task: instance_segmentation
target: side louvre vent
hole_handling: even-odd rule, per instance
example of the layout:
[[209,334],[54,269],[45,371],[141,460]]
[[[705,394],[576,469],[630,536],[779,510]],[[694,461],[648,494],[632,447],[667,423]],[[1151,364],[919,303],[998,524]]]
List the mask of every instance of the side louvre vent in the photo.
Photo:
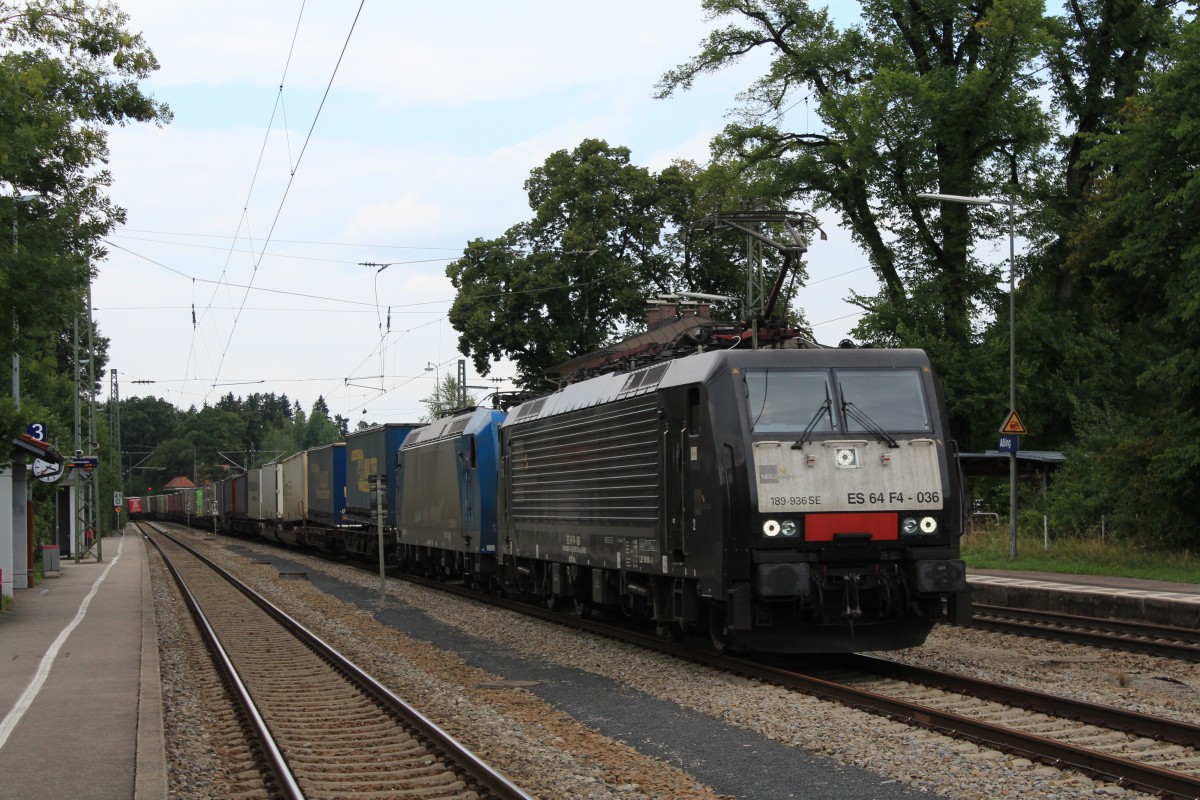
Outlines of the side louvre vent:
[[565,527],[599,525],[656,526],[660,504],[659,471],[659,428],[656,397],[648,396],[539,420],[513,428],[510,442],[511,464],[511,512],[518,529],[523,523],[541,527],[547,524]]

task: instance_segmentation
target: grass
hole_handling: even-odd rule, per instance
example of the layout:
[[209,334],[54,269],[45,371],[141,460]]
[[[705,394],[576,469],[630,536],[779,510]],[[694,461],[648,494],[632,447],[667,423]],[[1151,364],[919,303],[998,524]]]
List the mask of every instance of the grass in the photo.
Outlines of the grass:
[[1181,583],[1200,583],[1200,554],[1188,551],[1172,552],[1151,550],[1123,541],[1075,538],[1059,539],[1051,538],[1047,549],[1041,534],[1033,535],[1018,534],[1018,559],[1009,561],[1009,528],[1005,525],[978,525],[974,531],[965,534],[962,540],[962,555],[969,568],[1017,570],[1126,577]]

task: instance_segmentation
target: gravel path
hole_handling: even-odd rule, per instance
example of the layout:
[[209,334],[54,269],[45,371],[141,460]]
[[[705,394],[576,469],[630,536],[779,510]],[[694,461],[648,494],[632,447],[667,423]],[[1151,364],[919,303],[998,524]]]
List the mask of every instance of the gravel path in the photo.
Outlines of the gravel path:
[[[502,769],[529,791],[544,798],[755,797],[905,798],[931,794],[959,798],[1044,798],[1141,797],[1145,795],[829,703],[395,581],[388,581],[389,606],[378,609],[378,578],[354,569],[251,543],[193,536],[256,588]],[[937,630],[924,647],[889,655],[897,660],[1027,685],[1046,691],[1186,719],[1200,718],[1200,672],[1198,666],[946,626]],[[169,720],[194,709],[173,705],[189,695],[166,690]],[[312,581],[278,578],[285,562],[308,571]],[[271,557],[273,566],[250,562]]]

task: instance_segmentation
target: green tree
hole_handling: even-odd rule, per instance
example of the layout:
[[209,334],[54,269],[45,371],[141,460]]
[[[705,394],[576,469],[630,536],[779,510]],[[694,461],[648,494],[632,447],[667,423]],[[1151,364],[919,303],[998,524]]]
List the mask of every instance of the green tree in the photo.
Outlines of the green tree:
[[513,226],[499,239],[471,241],[462,257],[446,268],[457,294],[448,316],[453,327],[460,332],[459,350],[472,358],[476,371],[486,376],[492,360],[508,357],[516,364],[521,381],[531,386],[539,385],[544,368],[594,350],[632,320],[642,316],[647,290],[667,288],[668,261],[660,245],[664,214],[657,205],[658,183],[649,171],[630,163],[630,150],[588,138],[572,151],[555,151],[524,183],[534,218]]
[[303,436],[304,445],[302,449],[307,449],[341,441],[343,434],[338,424],[330,419],[328,406],[322,395],[315,401],[311,412],[304,423]]
[[[709,36],[697,57],[665,75],[658,88],[661,97],[689,87],[699,75],[725,68],[752,50],[765,49],[773,58],[767,72],[745,92],[740,121],[730,125],[714,145],[718,153],[735,157],[762,182],[790,189],[790,199],[833,211],[865,250],[882,286],[878,296],[854,298],[868,312],[856,333],[875,344],[925,346],[942,369],[952,407],[981,370],[971,349],[976,340],[976,319],[999,306],[998,270],[980,264],[970,255],[977,235],[993,232],[1001,221],[959,205],[927,203],[914,195],[931,191],[961,195],[1010,194],[1017,174],[1037,165],[1050,133],[1046,115],[1038,105],[1035,62],[1043,47],[1041,4],[1032,0],[990,0],[973,4],[919,0],[907,4],[862,0],[860,21],[839,29],[825,11],[800,0],[706,0],[703,7],[714,17],[732,21]],[[802,132],[785,128],[787,108],[811,97],[818,125]],[[959,415],[955,426],[965,433],[971,420]]]
[[[86,4],[75,0],[34,0],[21,6],[0,1],[0,181],[11,187],[0,200],[0,230],[18,229],[18,237],[11,248],[1,246],[0,297],[4,297],[0,360],[7,364],[19,343],[22,356],[31,363],[54,354],[31,349],[49,342],[43,332],[69,330],[95,261],[104,256],[98,241],[125,218],[104,192],[112,177],[102,166],[107,157],[107,126],[138,121],[167,122],[170,109],[141,92],[137,84],[159,66],[142,37],[127,30],[128,17],[111,3]],[[0,435],[12,438],[22,424],[11,397],[0,400]],[[7,461],[9,452],[2,450],[0,460]]]
[[[1095,190],[1093,184],[1109,168],[1092,149],[1101,136],[1115,132],[1126,103],[1147,91],[1152,75],[1162,66],[1164,49],[1178,36],[1177,4],[1168,0],[1129,0],[1117,3],[1083,0],[1069,4],[1068,13],[1047,17],[1044,23],[1049,34],[1046,58],[1048,81],[1062,128],[1045,168],[1032,183],[1032,209],[1024,221],[1031,240],[1017,305],[1019,392],[1023,417],[1039,432],[1038,447],[1051,448],[1067,447],[1077,434],[1095,430],[1095,420],[1109,418],[1086,411],[1087,398],[1110,395],[1115,387],[1131,385],[1130,360],[1121,354],[1122,342],[1099,309],[1089,272],[1071,267],[1080,225],[1088,225],[1087,197]],[[1004,351],[1009,336],[1003,315],[983,336],[990,350]],[[1079,398],[1083,402],[1063,402],[1064,398]]]
[[128,451],[150,451],[160,442],[175,437],[185,414],[168,401],[153,396],[126,398],[120,401],[120,413],[123,448]]
[[249,455],[244,446],[244,421],[236,412],[206,405],[194,414],[189,414],[181,428],[182,436],[196,446],[200,479],[223,477],[231,466],[246,467]]
[[479,404],[475,394],[460,386],[457,376],[447,373],[435,384],[433,392],[421,400],[428,412],[421,417],[421,422],[431,422],[451,411],[464,408],[472,408]]
[[[1069,498],[1091,497],[1089,522],[1105,512],[1121,531],[1194,547],[1200,542],[1200,489],[1195,478],[1200,469],[1200,332],[1200,170],[1200,126],[1194,102],[1200,90],[1200,22],[1193,18],[1167,52],[1170,68],[1154,78],[1151,91],[1127,101],[1118,132],[1100,137],[1100,143],[1082,154],[1095,167],[1086,219],[1076,236],[1067,269],[1092,285],[1098,313],[1112,332],[1124,380],[1103,394],[1075,397],[1082,421],[1078,464],[1067,471],[1059,493],[1065,505]],[[1101,487],[1120,487],[1120,491],[1104,491]]]

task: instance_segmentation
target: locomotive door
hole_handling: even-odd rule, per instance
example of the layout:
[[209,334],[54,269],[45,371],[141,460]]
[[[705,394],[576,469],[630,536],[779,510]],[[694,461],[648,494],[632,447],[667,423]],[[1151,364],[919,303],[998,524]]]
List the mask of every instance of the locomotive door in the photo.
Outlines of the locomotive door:
[[667,554],[671,565],[680,565],[684,563],[689,551],[689,541],[693,533],[692,527],[695,523],[689,511],[688,500],[693,481],[693,471],[699,467],[696,461],[699,427],[699,390],[691,387],[686,394],[686,407],[683,414],[668,415],[666,421],[664,462],[666,466],[666,490]]
[[472,534],[476,528],[476,493],[473,486],[473,474],[476,463],[476,444],[474,435],[463,436],[462,443],[465,447],[456,453],[458,460],[458,468],[460,472],[461,519],[460,534],[466,552],[472,551]]

